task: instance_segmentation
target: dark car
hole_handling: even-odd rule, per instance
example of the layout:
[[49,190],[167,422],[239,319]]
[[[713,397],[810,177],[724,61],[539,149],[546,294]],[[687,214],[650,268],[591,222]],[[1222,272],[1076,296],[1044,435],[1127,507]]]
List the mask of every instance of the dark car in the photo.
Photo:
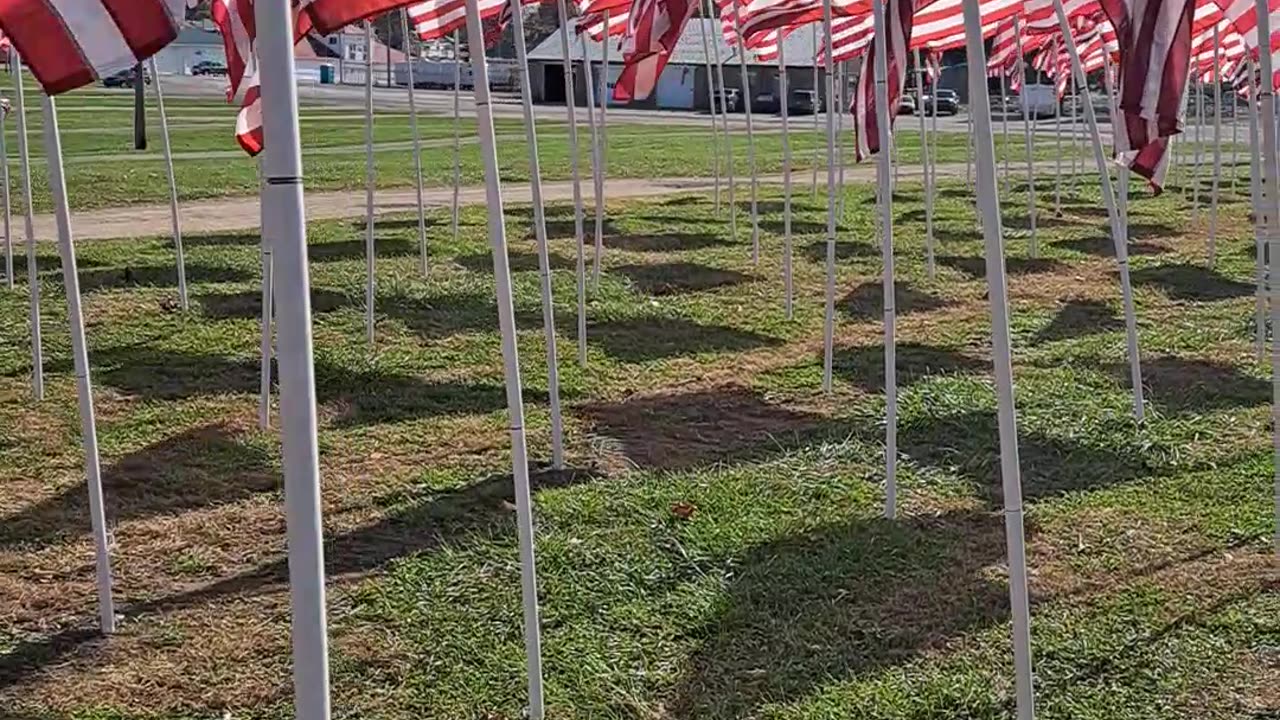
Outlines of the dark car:
[[722,112],[742,112],[744,108],[740,92],[735,88],[723,88],[718,101],[718,110]]
[[[135,68],[129,68],[104,78],[100,81],[104,87],[130,87],[134,86],[136,78],[136,72]],[[151,83],[151,77],[149,73],[144,71],[143,76],[144,81],[147,85]]]
[[958,114],[959,108],[959,96],[954,90],[944,89],[939,89],[933,93],[924,95],[924,108],[928,114],[936,114],[952,116]]
[[801,89],[791,90],[788,106],[788,112],[800,115],[812,114],[822,110],[821,101],[817,92],[813,90]]
[[191,75],[200,75],[223,76],[227,75],[228,71],[226,65],[217,61],[201,61],[193,65],[191,71]]

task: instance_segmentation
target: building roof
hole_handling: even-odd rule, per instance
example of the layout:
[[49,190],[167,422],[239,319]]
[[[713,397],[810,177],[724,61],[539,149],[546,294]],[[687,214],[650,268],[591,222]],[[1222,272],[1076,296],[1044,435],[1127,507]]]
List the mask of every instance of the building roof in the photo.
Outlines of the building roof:
[[[702,32],[704,27],[709,41],[718,43],[721,62],[737,64],[737,51],[726,43],[720,30],[720,20],[692,18],[682,34],[669,63],[680,65],[704,65],[708,62],[703,51]],[[788,67],[811,67],[815,56],[815,46],[812,30],[801,29],[789,34],[785,41],[785,60]],[[529,61],[562,62],[560,28],[527,54]],[[583,35],[588,47],[589,57],[596,61],[601,57],[602,45]],[[570,37],[570,54],[572,60],[582,60],[582,45],[578,37]],[[776,60],[761,62],[752,50],[747,50],[746,59],[748,64],[776,66]],[[613,37],[610,49],[610,61],[621,61],[621,54],[618,49],[621,38]]]

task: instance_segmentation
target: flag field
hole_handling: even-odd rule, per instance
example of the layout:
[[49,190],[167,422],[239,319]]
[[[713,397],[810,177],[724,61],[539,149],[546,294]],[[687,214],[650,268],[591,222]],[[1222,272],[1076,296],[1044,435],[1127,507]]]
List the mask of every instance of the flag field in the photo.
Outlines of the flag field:
[[[761,185],[760,265],[744,232],[735,244],[707,194],[609,203],[601,286],[588,292],[588,366],[577,364],[571,207],[548,206],[568,470],[552,473],[537,265],[527,206],[511,206],[507,219],[535,498],[548,718],[1009,718],[1012,668],[982,236],[963,183],[943,179],[935,203],[936,279],[925,274],[922,186],[906,173],[895,194],[899,400],[899,520],[882,520],[884,411],[879,256],[872,185],[850,184],[839,229],[834,393],[821,392],[826,200],[797,185],[793,321],[782,303],[782,205],[777,185]],[[1188,225],[1179,188],[1131,198],[1129,231],[1149,413],[1142,426],[1132,420],[1119,290],[1096,179],[1065,195],[1063,218],[1040,214],[1039,258],[1029,256],[1021,192],[1003,196],[1039,716],[1064,720],[1235,719],[1274,713],[1280,586],[1271,558],[1270,375],[1253,348],[1253,242],[1246,183],[1223,190],[1216,265],[1206,270],[1205,233]],[[258,233],[185,234],[191,313],[177,311],[173,252],[167,237],[85,241],[78,250],[121,623],[109,641],[81,631],[93,622],[94,588],[65,304],[54,244],[40,244],[47,399],[31,402],[24,291],[0,295],[0,510],[0,709],[20,719],[291,718],[289,622],[278,434],[256,430],[260,288]],[[376,350],[365,344],[363,221],[322,221],[309,225],[334,703],[342,718],[519,718],[525,698],[518,562],[500,346],[483,207],[467,207],[454,243],[447,208],[427,211],[430,275],[418,272],[416,215],[379,219]],[[65,134],[71,202],[80,208],[162,201],[166,183],[158,161],[79,162],[76,153],[117,152],[105,136]],[[696,128],[611,125],[609,172],[641,176],[709,174],[710,145]],[[183,197],[256,191],[252,165],[245,159],[176,160]],[[308,156],[308,189],[360,187],[363,156]],[[410,185],[410,152],[379,152],[379,182]],[[547,178],[568,173],[561,130],[547,123],[543,165]],[[523,183],[524,142],[499,140],[504,183]],[[226,123],[173,132],[187,147],[228,142]],[[756,148],[763,173],[775,172],[777,136],[761,132]],[[447,148],[423,157],[433,184],[449,182]],[[942,136],[943,163],[964,161],[963,135]],[[807,162],[819,137],[794,134],[795,158]],[[1052,182],[1042,173],[1038,206],[1052,207]],[[914,164],[911,132],[901,133],[904,166]],[[478,158],[464,153],[464,177],[478,180]],[[66,128],[93,116],[65,110]],[[173,117],[201,114],[177,100]],[[337,130],[359,134],[358,117]]]

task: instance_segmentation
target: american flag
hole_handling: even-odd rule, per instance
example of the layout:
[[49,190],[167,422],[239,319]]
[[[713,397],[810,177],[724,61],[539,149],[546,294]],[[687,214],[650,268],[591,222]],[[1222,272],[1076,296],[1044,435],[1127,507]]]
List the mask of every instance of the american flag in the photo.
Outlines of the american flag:
[[646,99],[652,92],[688,21],[698,6],[697,0],[633,0],[629,13],[629,21],[622,48],[624,64],[614,87],[614,101],[627,102]]
[[1180,109],[1190,67],[1193,18],[1196,10],[1194,0],[1103,0],[1103,9],[1114,27],[1119,41],[1118,100],[1121,122],[1116,124],[1118,146],[1128,148],[1120,157],[1133,171],[1146,178],[1158,192],[1163,183],[1164,159],[1168,137],[1180,131]]
[[5,0],[0,5],[0,28],[12,43],[46,92],[51,95],[74,89],[132,67],[155,54],[176,38],[186,10],[185,0]]
[[[606,31],[605,20],[602,12],[578,16],[578,31],[586,33],[592,40],[599,42],[603,40]],[[625,34],[629,21],[629,10],[625,7],[619,10],[609,10],[607,33],[611,37]]]
[[870,43],[860,68],[858,84],[853,103],[855,138],[855,157],[860,161],[880,151],[879,120],[876,107],[874,74],[875,54],[878,50],[886,51],[887,73],[888,119],[891,132],[893,120],[896,116],[907,73],[908,50],[911,44],[913,20],[920,7],[928,4],[930,0],[888,0],[884,6],[887,43]]
[[[466,23],[466,11],[465,0],[429,0],[408,6],[409,20],[421,40],[435,40],[443,38],[457,30],[464,28]],[[510,5],[508,0],[478,0],[478,8],[482,22],[498,16]]]

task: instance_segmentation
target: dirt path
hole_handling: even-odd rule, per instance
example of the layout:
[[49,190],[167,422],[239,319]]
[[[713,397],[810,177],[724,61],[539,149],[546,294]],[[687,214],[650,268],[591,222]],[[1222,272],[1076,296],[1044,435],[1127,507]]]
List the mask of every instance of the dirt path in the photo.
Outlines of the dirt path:
[[[163,236],[171,232],[169,205],[135,205],[73,213],[72,224],[76,240],[130,237]],[[184,233],[208,233],[255,229],[259,226],[259,208],[257,196],[183,202],[180,208]],[[712,178],[662,178],[658,179],[610,179],[605,187],[609,200],[661,196],[692,192],[707,192],[713,189]],[[306,192],[307,217],[311,221],[361,217],[365,214],[364,190]],[[378,213],[411,213],[416,207],[416,195],[413,188],[379,190],[376,197]],[[567,202],[572,200],[572,181],[544,181],[543,194],[547,202]],[[432,187],[424,189],[424,202],[429,207],[448,207],[452,201],[452,188]],[[512,182],[503,185],[504,200],[508,203],[530,203],[530,193],[528,184]],[[846,167],[846,182],[868,182],[874,180],[874,166],[862,165]],[[53,215],[38,215],[35,219],[36,236],[43,240],[55,238]],[[460,197],[463,204],[484,203],[484,186],[469,186],[461,189]],[[804,169],[793,176],[797,195],[809,192],[810,171]],[[964,176],[964,164],[944,164],[936,168],[940,177]],[[589,174],[581,185],[585,203],[595,202]],[[760,177],[763,184],[782,184],[781,174]],[[902,167],[901,176],[910,178],[919,174],[919,168]],[[820,188],[825,181],[825,173],[819,173]],[[746,184],[739,180],[740,189]]]

